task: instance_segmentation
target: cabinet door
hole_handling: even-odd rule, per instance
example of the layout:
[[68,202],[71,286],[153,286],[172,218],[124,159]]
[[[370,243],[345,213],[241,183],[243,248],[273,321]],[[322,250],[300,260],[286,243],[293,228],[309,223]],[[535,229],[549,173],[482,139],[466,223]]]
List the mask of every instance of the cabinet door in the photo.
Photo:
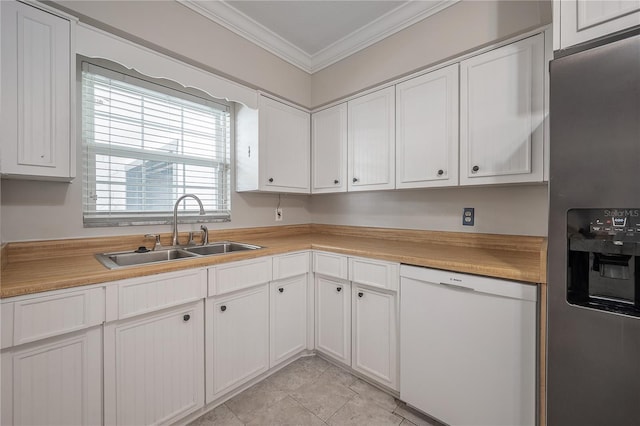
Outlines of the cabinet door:
[[307,345],[307,288],[308,274],[270,283],[270,368],[292,356],[306,349]]
[[559,38],[556,48],[564,49],[574,45],[601,37],[629,28],[640,25],[640,0],[624,0],[620,1],[608,0],[559,0],[554,13],[559,12],[560,16],[554,16],[554,21],[559,20],[560,24],[560,31],[554,31],[554,38]]
[[85,331],[18,347],[2,353],[2,389],[1,424],[6,425],[102,425],[102,328],[94,328]]
[[353,314],[352,367],[363,374],[395,390],[399,390],[398,384],[397,337],[397,298],[395,293],[389,293],[372,290],[364,286],[353,284],[352,298],[353,302]]
[[544,51],[544,36],[540,34],[524,40],[496,49],[461,62],[460,184],[465,185],[543,181],[543,103],[545,70]]
[[260,186],[269,191],[310,193],[310,114],[271,99],[264,97],[260,97],[259,113],[260,117],[259,123],[260,145],[260,165],[262,172]]
[[313,114],[312,123],[312,193],[346,192],[347,188],[347,104],[344,103]]
[[105,424],[130,425],[146,425],[172,422],[204,405],[204,322],[202,314],[202,301],[164,311],[105,325]]
[[351,298],[350,287],[347,282],[328,278],[321,276],[316,276],[315,280],[316,302],[316,350],[322,352],[347,365],[351,365]]
[[211,298],[207,300],[207,338],[207,402],[210,402],[230,390],[266,371],[269,367],[269,301],[268,284],[231,296],[215,299]]
[[349,163],[348,176],[348,191],[394,189],[395,183],[395,87],[389,87],[352,100],[348,102],[348,159]]
[[396,85],[396,188],[409,188],[443,186],[454,186],[458,184],[458,63]]
[[72,132],[71,93],[74,70],[71,66],[71,21],[18,2],[2,2],[2,48],[2,135],[2,149],[1,170],[2,174],[25,176],[36,179],[70,180],[75,174],[74,132]]

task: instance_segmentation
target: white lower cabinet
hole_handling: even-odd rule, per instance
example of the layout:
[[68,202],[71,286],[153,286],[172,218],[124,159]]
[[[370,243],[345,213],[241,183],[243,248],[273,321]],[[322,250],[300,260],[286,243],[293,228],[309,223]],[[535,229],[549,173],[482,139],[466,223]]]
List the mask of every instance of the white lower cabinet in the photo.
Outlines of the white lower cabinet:
[[398,367],[397,354],[398,350],[397,331],[397,318],[398,314],[396,293],[374,290],[368,287],[352,283],[352,368],[380,383],[398,391]]
[[87,330],[16,347],[3,351],[1,358],[2,370],[2,384],[1,425],[102,425],[102,328],[96,327]]
[[145,425],[170,423],[183,417],[204,405],[204,339],[203,302],[199,301],[126,320],[110,323],[105,326],[105,425]]
[[206,300],[207,345],[206,349],[207,391],[207,404],[220,396],[268,370],[269,366],[269,285],[265,283],[256,287],[227,295]]
[[274,366],[307,348],[307,309],[308,273],[294,277],[270,283],[270,368]]
[[316,309],[315,318],[315,328],[316,350],[325,354],[347,365],[351,365],[351,300],[350,285],[347,281],[321,276],[315,276],[315,305]]

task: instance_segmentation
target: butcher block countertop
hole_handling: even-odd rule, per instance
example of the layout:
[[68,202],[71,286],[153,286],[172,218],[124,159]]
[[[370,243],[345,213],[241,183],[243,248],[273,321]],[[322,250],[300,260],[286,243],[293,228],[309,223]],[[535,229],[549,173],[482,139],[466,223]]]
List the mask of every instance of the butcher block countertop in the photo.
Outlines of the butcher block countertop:
[[[263,249],[159,263],[109,270],[96,260],[95,253],[131,250],[150,243],[142,235],[11,243],[5,244],[2,249],[2,264],[0,288],[0,298],[4,298],[173,271],[302,250],[313,249],[453,271],[539,284],[546,284],[546,238],[540,237],[392,229],[311,224],[226,230],[210,230],[210,242],[227,240],[258,245]],[[162,244],[169,244],[171,234],[162,234]],[[181,234],[183,242],[187,236]]]

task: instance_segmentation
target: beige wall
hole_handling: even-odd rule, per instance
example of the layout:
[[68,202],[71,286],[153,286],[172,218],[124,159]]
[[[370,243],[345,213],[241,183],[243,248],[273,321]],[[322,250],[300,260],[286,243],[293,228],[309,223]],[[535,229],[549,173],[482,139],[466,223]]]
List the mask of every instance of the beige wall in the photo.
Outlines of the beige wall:
[[[2,201],[1,227],[2,242],[116,235],[124,235],[154,233],[170,233],[173,228],[169,225],[137,226],[98,228],[83,228],[82,217],[82,181],[78,177],[72,184],[63,183],[9,180],[3,180],[1,185]],[[310,222],[311,218],[308,208],[309,195],[282,195],[281,206],[283,210],[283,221],[276,223],[274,217],[278,199],[277,194],[245,193],[240,194],[232,191],[232,221],[227,223],[213,223],[207,225],[214,240],[216,229],[297,224]],[[180,231],[198,231],[200,224],[184,224],[179,227]]]
[[216,72],[246,85],[273,93],[304,106],[310,106],[310,75],[285,61],[175,1],[74,1],[56,1],[55,3],[66,11],[74,15],[82,15],[80,19],[92,25],[108,29],[126,37],[155,49]]
[[[547,236],[548,198],[546,184],[529,185],[444,188],[440,188],[316,195],[311,198],[311,219],[315,223],[447,231]],[[462,213],[464,207],[473,207],[475,211],[475,223],[474,227],[462,225]]]
[[458,3],[341,61],[314,74],[311,81],[311,105],[316,107],[382,83],[411,73],[480,47],[551,23],[551,1],[474,1],[466,0]]

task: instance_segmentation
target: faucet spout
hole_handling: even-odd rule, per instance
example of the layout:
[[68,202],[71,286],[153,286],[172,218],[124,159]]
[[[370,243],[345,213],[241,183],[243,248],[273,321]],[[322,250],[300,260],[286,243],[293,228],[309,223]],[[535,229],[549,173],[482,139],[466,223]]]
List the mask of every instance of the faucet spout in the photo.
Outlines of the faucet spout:
[[186,198],[193,198],[198,202],[200,209],[199,215],[204,215],[205,213],[204,207],[200,199],[196,195],[192,194],[185,194],[177,199],[174,206],[173,213],[173,232],[172,245],[177,247],[178,243],[178,239],[177,218],[177,210],[180,202]]

